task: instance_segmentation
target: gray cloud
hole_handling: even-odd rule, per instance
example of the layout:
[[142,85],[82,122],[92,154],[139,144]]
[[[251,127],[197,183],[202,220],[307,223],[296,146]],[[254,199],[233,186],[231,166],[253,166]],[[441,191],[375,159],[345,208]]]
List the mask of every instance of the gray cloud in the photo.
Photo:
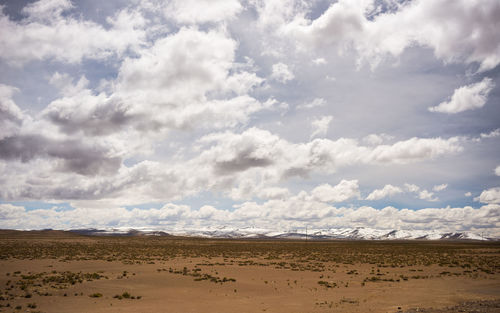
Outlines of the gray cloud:
[[73,140],[54,140],[38,135],[21,135],[4,138],[0,140],[0,158],[8,160],[19,160],[23,162],[28,162],[38,157],[50,157],[63,160],[60,170],[77,173],[83,175],[107,175],[115,173],[121,165],[121,158],[107,156],[108,152],[105,149],[94,146],[84,146],[80,142]]
[[[135,120],[139,124],[138,127],[140,127],[139,118],[128,113],[126,108],[116,103],[116,101],[109,100],[104,102],[102,106],[95,107],[92,111],[88,112],[88,116],[76,116],[78,112],[66,112],[52,108],[44,114],[51,122],[59,127],[65,134],[74,134],[82,131],[86,134],[92,136],[100,136],[115,133],[125,128]],[[154,123],[147,128],[143,130],[154,128]],[[86,104],[80,103],[81,106]]]
[[19,89],[8,85],[0,84],[0,138],[16,133],[22,125],[23,121],[25,117],[19,108],[13,100],[14,93],[19,91]]
[[251,168],[258,167],[265,167],[273,164],[273,161],[269,159],[254,157],[248,154],[248,150],[247,153],[241,153],[232,160],[226,161],[221,161],[217,162],[214,166],[215,170],[218,175],[229,175],[233,173],[238,172],[244,171]]

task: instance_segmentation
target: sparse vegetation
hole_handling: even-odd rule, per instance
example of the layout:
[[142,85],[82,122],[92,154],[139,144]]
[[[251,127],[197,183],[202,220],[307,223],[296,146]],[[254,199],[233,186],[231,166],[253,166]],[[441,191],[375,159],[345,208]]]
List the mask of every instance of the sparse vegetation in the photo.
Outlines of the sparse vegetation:
[[[28,271],[24,268],[11,267],[0,276],[0,308],[13,308],[17,311],[27,307],[31,312],[39,306],[44,307],[42,297],[64,297],[66,302],[68,298],[87,295],[91,298],[109,298],[127,301],[143,298],[125,290],[105,296],[107,292],[98,287],[107,280],[114,284],[123,284],[123,289],[143,277],[145,270],[165,281],[207,283],[207,288],[212,292],[233,297],[246,296],[244,286],[250,282],[240,278],[239,272],[260,270],[264,273],[274,273],[270,276],[252,277],[252,281],[265,291],[278,294],[303,291],[314,294],[325,294],[336,296],[335,300],[316,299],[312,304],[324,309],[338,307],[360,305],[360,300],[347,293],[343,299],[339,296],[345,290],[379,288],[396,284],[410,284],[416,281],[438,279],[497,279],[500,272],[500,245],[493,242],[447,242],[415,241],[411,242],[369,241],[269,241],[251,240],[247,241],[203,239],[195,238],[87,237],[83,240],[31,240],[4,238],[0,240],[0,262],[48,260],[52,262],[44,270]],[[92,262],[103,260],[112,267],[103,266],[103,270],[72,271],[67,269],[72,267],[57,267],[58,263],[64,265]],[[277,279],[274,275],[282,275],[286,280]],[[95,305],[105,302],[92,300]]]
[[126,291],[121,294],[122,295],[116,294],[118,295],[113,296],[113,298],[121,300],[124,299],[140,299],[143,297],[141,296],[133,296],[128,292]]

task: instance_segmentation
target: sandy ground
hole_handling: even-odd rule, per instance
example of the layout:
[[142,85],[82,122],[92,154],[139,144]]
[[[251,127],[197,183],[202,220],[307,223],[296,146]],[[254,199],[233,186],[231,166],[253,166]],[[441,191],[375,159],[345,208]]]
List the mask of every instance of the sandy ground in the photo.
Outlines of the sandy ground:
[[[93,259],[79,260],[64,258],[14,258],[6,253],[0,261],[1,312],[404,312],[416,312],[424,310],[449,308],[468,301],[498,300],[500,296],[500,268],[491,262],[500,255],[500,245],[492,245],[484,249],[471,251],[467,245],[464,253],[476,254],[480,251],[492,259],[486,258],[483,264],[473,264],[471,268],[459,266],[445,266],[437,264],[400,266],[384,266],[380,264],[358,263],[346,264],[322,259],[318,261],[318,255],[308,260],[291,255],[277,255],[272,258],[260,256],[252,257],[245,253],[222,256],[216,250],[211,256],[176,255],[167,259],[127,260],[99,259],[92,251]],[[62,277],[68,277],[68,273],[88,275],[73,284]],[[307,269],[288,266],[300,262],[311,265]],[[489,270],[475,271],[474,266],[483,267],[491,264]],[[36,249],[38,240],[26,239]],[[490,312],[497,312],[493,305]]]

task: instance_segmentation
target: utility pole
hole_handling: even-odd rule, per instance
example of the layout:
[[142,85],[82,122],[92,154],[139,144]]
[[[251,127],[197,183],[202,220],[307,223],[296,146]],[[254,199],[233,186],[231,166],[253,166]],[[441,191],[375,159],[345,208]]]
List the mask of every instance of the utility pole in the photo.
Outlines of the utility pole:
[[305,239],[306,243],[307,241],[308,237],[307,239],[308,235],[307,230],[307,226],[306,224],[306,228]]

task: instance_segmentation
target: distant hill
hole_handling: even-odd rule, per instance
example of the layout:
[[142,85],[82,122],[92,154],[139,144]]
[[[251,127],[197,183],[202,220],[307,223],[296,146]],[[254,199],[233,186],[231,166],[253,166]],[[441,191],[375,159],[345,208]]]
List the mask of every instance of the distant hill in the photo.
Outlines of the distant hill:
[[0,238],[13,238],[46,237],[78,237],[78,234],[69,231],[57,230],[48,229],[44,230],[18,230],[0,229]]
[[333,240],[337,239],[352,240],[469,240],[496,241],[500,239],[498,238],[483,236],[470,232],[444,232],[415,230],[411,231],[405,230],[383,230],[359,227],[360,228],[346,228],[314,229],[307,231],[276,231],[252,227],[240,228],[223,227],[203,229],[192,229],[168,232],[159,230],[140,230],[131,228],[111,229],[95,229],[49,230],[33,230],[29,231],[9,230],[0,230],[0,237],[4,238],[31,237],[67,237],[90,236],[110,236],[133,237],[141,236],[176,237],[224,238],[231,239],[239,239],[312,240]]
[[69,232],[80,235],[91,236],[172,236],[164,231],[142,231],[134,229],[121,230],[113,229],[109,230],[89,229],[75,229],[73,230],[69,230]]
[[299,231],[276,231],[252,227],[240,228],[223,227],[203,229],[193,229],[169,232],[156,230],[118,229],[109,229],[105,230],[93,229],[84,229],[70,230],[70,232],[81,235],[92,236],[181,236],[211,238],[258,239],[282,239],[325,240],[332,239],[369,240],[482,240],[487,241],[494,240],[498,240],[498,238],[485,237],[471,232],[446,232],[415,230],[410,231],[406,230],[382,230],[362,227],[356,228],[311,229],[307,232],[303,230]]

